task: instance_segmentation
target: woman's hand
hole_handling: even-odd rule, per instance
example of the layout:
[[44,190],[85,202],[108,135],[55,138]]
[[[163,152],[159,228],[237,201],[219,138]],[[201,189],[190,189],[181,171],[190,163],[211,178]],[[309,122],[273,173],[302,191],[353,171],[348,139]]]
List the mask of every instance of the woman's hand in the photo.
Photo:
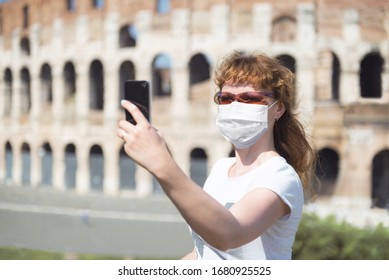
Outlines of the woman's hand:
[[133,117],[136,122],[136,126],[125,120],[121,120],[118,125],[117,135],[124,141],[124,149],[127,155],[131,157],[137,163],[145,168],[154,175],[161,171],[171,159],[171,157],[164,140],[162,136],[147,120],[136,106],[130,102],[122,99],[121,104],[124,109],[128,111]]

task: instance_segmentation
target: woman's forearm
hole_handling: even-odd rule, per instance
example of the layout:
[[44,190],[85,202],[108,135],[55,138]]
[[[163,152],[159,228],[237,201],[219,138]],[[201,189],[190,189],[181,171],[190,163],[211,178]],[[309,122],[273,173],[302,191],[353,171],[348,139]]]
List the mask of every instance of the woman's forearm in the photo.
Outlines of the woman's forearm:
[[223,250],[229,249],[233,235],[239,233],[239,223],[228,209],[224,207],[218,202],[204,191],[201,187],[197,185],[182,171],[172,158],[164,167],[157,171],[152,172],[157,179],[167,195],[177,208],[190,227],[208,243],[214,247]]

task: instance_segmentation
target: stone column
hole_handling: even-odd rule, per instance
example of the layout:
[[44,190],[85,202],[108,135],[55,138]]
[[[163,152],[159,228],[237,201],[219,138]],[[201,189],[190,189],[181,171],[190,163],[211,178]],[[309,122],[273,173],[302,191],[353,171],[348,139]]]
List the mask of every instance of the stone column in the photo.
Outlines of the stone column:
[[142,197],[148,196],[152,195],[153,191],[152,175],[145,169],[138,165],[136,169],[135,176],[136,188],[136,192],[137,196]]
[[230,32],[231,32],[230,27],[230,9],[228,5],[224,4],[219,4],[211,7],[211,26],[212,36],[216,42],[220,44],[225,42],[228,40]]
[[36,188],[40,186],[41,186],[42,182],[42,151],[43,147],[41,146],[37,146],[37,143],[31,142],[30,147],[30,153],[31,161],[30,172],[31,176],[30,177],[30,181],[32,188]]
[[117,145],[114,145],[115,141],[112,139],[107,139],[106,145],[103,146],[104,152],[104,193],[108,195],[117,195],[119,190],[119,165],[118,167],[119,159],[119,150],[117,149]]
[[33,126],[38,126],[39,124],[42,111],[41,105],[42,99],[41,101],[40,80],[38,69],[32,68],[30,74],[30,79],[31,101],[31,112],[30,110],[31,117],[30,121]]
[[79,125],[83,125],[82,126],[87,124],[89,107],[89,82],[88,69],[88,65],[82,63],[77,65],[77,82],[76,103],[76,107],[77,105],[76,112],[77,117],[76,119]]
[[368,151],[370,146],[372,145],[372,134],[373,132],[367,129],[357,128],[351,129],[351,128],[346,131],[347,139],[343,146],[343,150],[340,156],[341,162],[339,177],[333,200],[334,201],[351,206],[355,203],[361,210],[360,206],[366,209],[370,206],[371,200],[371,162],[369,157],[365,154],[361,154],[360,151]]
[[118,73],[116,65],[112,62],[107,62],[105,67],[104,80],[105,78],[104,85],[105,83],[104,96],[104,125],[114,128],[116,126],[117,114],[118,110],[117,109],[119,105],[119,80]]
[[315,28],[315,8],[314,3],[298,3],[297,6],[297,40],[302,43],[298,46],[301,48],[302,47],[308,50],[314,51],[315,40],[316,35]]
[[255,37],[259,39],[260,46],[266,46],[270,43],[272,26],[272,5],[268,3],[261,3],[259,4],[254,4],[253,6],[252,19],[253,25],[252,29]]
[[52,157],[53,155],[53,180],[52,185],[53,183],[53,188],[57,190],[63,191],[66,189],[65,184],[65,173],[64,148],[60,145],[57,144],[52,146],[54,147],[52,148],[53,152]]
[[357,56],[354,53],[350,53],[344,54],[342,61],[342,71],[340,77],[341,81],[340,82],[340,101],[342,105],[346,105],[354,103],[358,100],[360,96],[359,73],[359,65],[356,63],[360,60],[356,59]]
[[172,107],[171,114],[172,114],[171,118],[174,126],[179,126],[183,125],[187,122],[189,107],[189,78],[188,67],[182,61],[179,65],[175,64],[172,69]]
[[359,12],[355,9],[348,9],[344,11],[343,20],[343,37],[349,45],[353,45],[359,43],[360,41],[360,17]]
[[52,73],[53,71],[53,77],[52,84],[53,94],[52,115],[55,124],[58,125],[63,121],[64,115],[64,80],[61,66],[63,65],[59,63],[57,63],[58,64],[55,64]]

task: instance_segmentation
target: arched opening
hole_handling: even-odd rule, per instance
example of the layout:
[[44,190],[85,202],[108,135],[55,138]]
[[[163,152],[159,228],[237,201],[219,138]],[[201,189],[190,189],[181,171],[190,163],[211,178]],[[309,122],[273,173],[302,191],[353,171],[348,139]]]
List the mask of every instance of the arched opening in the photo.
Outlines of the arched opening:
[[152,83],[153,89],[152,91],[154,96],[158,96],[160,97],[167,96],[171,96],[171,61],[170,57],[164,54],[160,54],[154,59],[152,69]]
[[41,88],[40,86],[41,101],[43,108],[47,106],[51,105],[53,99],[52,90],[52,73],[50,65],[46,63],[42,66],[41,70],[40,75]]
[[67,0],[67,6],[66,6],[68,11],[75,11],[76,9],[76,0]]
[[189,63],[190,81],[190,85],[192,85],[203,82],[204,81],[209,80],[210,76],[210,66],[208,61],[206,57],[202,54],[195,54],[191,59]]
[[92,0],[92,6],[97,9],[100,9],[104,7],[104,0]]
[[89,164],[90,176],[90,186],[92,190],[96,190],[101,191],[103,190],[104,172],[104,159],[102,150],[100,146],[96,145],[94,145],[90,150]]
[[30,42],[28,38],[27,37],[23,37],[20,42],[20,46],[21,54],[26,56],[30,56],[31,53],[30,48]]
[[190,158],[190,176],[192,180],[200,186],[203,187],[204,184],[208,175],[208,171],[207,156],[204,150],[200,148],[196,148],[191,151]]
[[389,150],[385,150],[380,152],[373,158],[372,167],[372,206],[374,207],[385,208],[389,210]]
[[161,15],[168,13],[170,10],[170,0],[157,0],[156,7],[157,13]]
[[324,148],[319,151],[318,162],[316,168],[316,173],[320,180],[321,185],[320,194],[324,196],[332,195],[335,189],[336,185],[336,181],[338,176],[339,170],[339,157],[338,153],[334,150],[330,148]]
[[289,69],[292,73],[296,73],[296,61],[292,56],[288,55],[278,55],[277,58],[283,66],[284,66]]
[[127,155],[124,150],[123,146],[120,151],[119,157],[120,187],[121,190],[135,190],[136,188],[136,182],[135,178],[136,170],[136,165],[134,161],[129,157]]
[[21,179],[22,185],[26,185],[27,186],[31,184],[30,175],[31,177],[31,161],[30,148],[28,144],[27,143],[23,143],[21,148],[22,166],[22,177]]
[[379,53],[371,53],[366,55],[361,62],[360,69],[360,81],[361,97],[368,98],[380,98],[382,95],[382,85],[381,76],[383,69],[384,63],[383,59]]
[[40,152],[41,162],[41,185],[44,186],[52,186],[52,175],[53,169],[52,171],[53,162],[52,151],[51,147],[49,143],[44,143],[40,149],[39,152]]
[[31,91],[30,78],[30,74],[27,68],[23,68],[20,73],[21,77],[21,104],[21,113],[24,114],[28,114],[31,108]]
[[296,32],[297,28],[296,21],[293,17],[285,15],[277,18],[273,21],[272,25],[272,29],[271,40],[274,42],[287,42],[294,41],[296,36]]
[[3,107],[4,105],[4,114],[5,116],[9,116],[11,115],[12,101],[12,84],[13,80],[12,71],[8,68],[7,68],[4,73],[4,102]]
[[341,71],[340,62],[337,56],[333,53],[332,54],[332,65],[331,80],[332,100],[336,100],[335,101],[339,100],[340,93],[340,75]]
[[10,143],[11,142],[7,142],[5,146],[5,184],[7,185],[11,183],[12,183],[13,163],[13,156],[12,147]]
[[210,64],[206,56],[200,53],[198,53],[191,58],[188,65],[189,69],[189,73],[190,99],[194,101],[202,101],[206,102],[209,100],[210,76]]
[[65,103],[74,103],[75,101],[76,87],[76,74],[74,66],[72,62],[67,62],[64,66],[63,72],[64,88]]
[[89,102],[89,108],[92,110],[102,110],[104,106],[104,75],[103,66],[101,62],[97,60],[94,60],[91,64],[89,72],[89,94],[90,97]]
[[76,148],[74,144],[68,144],[65,148],[64,160],[65,170],[64,169],[65,175],[65,187],[68,189],[75,189],[76,183],[77,162],[76,152]]
[[[119,72],[120,70],[119,77],[119,101],[123,99],[124,99],[124,85],[126,80],[135,80],[135,68],[134,64],[130,61],[124,61],[120,66]],[[120,104],[118,101],[118,105],[120,108]]]
[[129,24],[122,26],[119,31],[119,48],[134,47],[136,46],[137,34],[136,26]]
[[65,63],[63,70],[63,75],[64,97],[64,112],[63,116],[67,119],[70,120],[74,120],[76,115],[76,73],[75,68],[73,63],[69,61]]

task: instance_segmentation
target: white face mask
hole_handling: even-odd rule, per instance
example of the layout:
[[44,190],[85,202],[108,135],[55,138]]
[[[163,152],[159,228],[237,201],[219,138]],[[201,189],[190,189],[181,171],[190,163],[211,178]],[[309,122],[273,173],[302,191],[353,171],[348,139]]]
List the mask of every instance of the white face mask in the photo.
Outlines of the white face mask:
[[268,129],[268,123],[267,119],[268,115],[268,111],[277,101],[270,106],[255,104],[247,104],[239,102],[235,102],[225,105],[218,105],[218,114],[216,120],[216,125],[225,139],[231,143],[238,149],[243,149],[248,148],[254,144]]

